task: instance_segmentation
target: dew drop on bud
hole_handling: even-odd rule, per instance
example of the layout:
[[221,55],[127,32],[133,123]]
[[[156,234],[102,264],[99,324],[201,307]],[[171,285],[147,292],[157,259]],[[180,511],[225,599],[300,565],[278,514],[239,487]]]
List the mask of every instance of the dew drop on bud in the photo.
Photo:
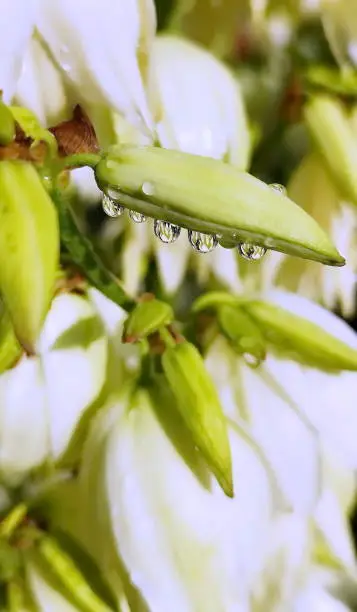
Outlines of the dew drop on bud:
[[114,217],[113,218],[121,216],[124,212],[125,208],[118,203],[119,202],[114,201],[111,197],[106,194],[103,194],[102,201],[103,212],[110,217]]
[[146,216],[139,212],[131,210],[129,213],[131,219],[136,223],[142,223],[146,221]]
[[155,234],[163,243],[168,244],[175,242],[178,238],[181,232],[181,228],[168,222],[160,220],[155,220],[154,225],[154,230]]
[[260,365],[261,361],[258,356],[255,355],[247,352],[242,355],[245,362],[248,366],[252,368],[256,368]]
[[197,252],[203,253],[207,253],[213,250],[218,244],[218,240],[216,236],[212,234],[205,234],[197,231],[189,230],[188,233],[188,238],[191,245]]
[[262,246],[249,243],[240,243],[238,247],[239,252],[242,257],[250,261],[258,261],[264,256],[266,252],[266,248]]
[[149,182],[150,181],[145,181],[142,185],[142,190],[143,194],[149,196],[153,196],[155,191],[153,183]]
[[282,185],[277,183],[273,183],[269,185],[270,188],[282,195],[286,195],[286,188]]

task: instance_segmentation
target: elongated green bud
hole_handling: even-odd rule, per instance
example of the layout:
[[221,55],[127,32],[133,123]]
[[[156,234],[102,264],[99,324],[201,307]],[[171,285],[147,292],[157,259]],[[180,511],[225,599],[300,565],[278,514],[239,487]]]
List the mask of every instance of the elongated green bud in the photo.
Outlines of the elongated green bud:
[[162,357],[162,365],[168,382],[177,401],[178,407],[195,443],[205,458],[209,466],[226,495],[233,497],[233,489],[231,455],[226,422],[219,400],[215,386],[206,370],[200,354],[196,348],[188,342],[184,342],[166,350]]
[[336,184],[345,198],[357,204],[357,177],[356,173],[357,161],[357,141],[344,105],[338,99],[325,95],[316,95],[306,106],[304,112],[306,123],[313,139],[320,153]]
[[89,612],[111,612],[109,607],[102,601],[90,587],[85,578],[76,565],[64,549],[51,536],[45,535],[40,538],[35,552],[29,554],[29,558],[45,572],[52,574],[57,580],[62,587],[63,591],[68,593],[68,597],[78,605],[79,609]]
[[174,315],[173,311],[170,305],[164,302],[154,299],[152,300],[139,303],[129,315],[124,325],[123,341],[128,342],[134,342],[142,338],[144,338],[157,331],[161,328],[168,325],[173,321]]
[[4,103],[0,101],[0,145],[6,145],[13,141],[15,134],[15,122],[12,114],[8,107]]
[[32,351],[40,330],[52,297],[59,258],[59,232],[56,211],[50,198],[43,186],[35,168],[29,163],[18,161],[1,161],[0,166],[0,259],[2,263],[0,267],[0,291],[14,326],[17,337],[27,350]]
[[0,315],[0,374],[13,365],[20,356],[23,351],[22,348],[17,339],[14,330],[13,325],[7,310],[3,309],[3,311]]
[[197,313],[207,309],[215,310],[222,306],[226,305],[230,305],[234,307],[239,305],[241,298],[224,291],[215,291],[211,292],[208,292],[200,296],[195,301],[192,308],[193,312]]
[[108,196],[137,212],[196,231],[216,235],[223,242],[246,242],[331,265],[343,265],[344,261],[323,231],[311,217],[288,198],[246,172],[239,171],[232,166],[221,161],[175,151],[151,147],[122,146],[112,148],[96,166],[95,173],[97,184]]
[[261,300],[257,300],[245,305],[245,309],[261,329],[268,342],[272,343],[280,349],[293,355],[295,359],[299,358],[315,366],[335,370],[357,370],[357,350],[342,341],[337,337],[329,333],[321,326],[271,303]]
[[218,319],[221,329],[232,345],[237,352],[250,357],[253,363],[257,366],[265,358],[266,352],[265,340],[259,328],[251,317],[242,310],[236,307],[225,305],[218,310]]

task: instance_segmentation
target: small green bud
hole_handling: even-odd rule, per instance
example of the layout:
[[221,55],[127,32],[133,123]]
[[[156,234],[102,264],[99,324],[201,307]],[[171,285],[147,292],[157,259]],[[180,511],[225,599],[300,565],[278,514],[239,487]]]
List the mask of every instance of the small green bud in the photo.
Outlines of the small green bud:
[[0,145],[6,145],[13,141],[15,134],[15,122],[12,114],[8,107],[4,103],[0,101]]
[[195,347],[187,341],[171,348],[167,348],[162,357],[162,364],[165,375],[177,402],[178,408],[192,436],[193,440],[201,452],[226,495],[233,498],[232,462],[226,422],[219,400],[216,389],[204,365],[201,355]]
[[245,310],[256,322],[268,342],[276,346],[282,351],[293,354],[295,358],[301,358],[304,362],[315,366],[333,370],[357,370],[357,350],[353,348],[328,332],[322,327],[304,318],[290,312],[283,308],[263,300],[255,300],[245,304]]
[[99,187],[111,198],[139,213],[199,232],[216,235],[225,243],[233,241],[237,244],[246,242],[331,265],[344,265],[344,260],[323,231],[309,215],[287,197],[251,175],[219,160],[153,147],[113,146],[95,167],[95,176]]
[[129,315],[124,324],[123,339],[124,342],[135,342],[150,335],[171,323],[174,318],[174,314],[170,304],[154,299],[149,301],[140,302]]
[[1,161],[0,166],[0,190],[1,194],[0,207],[0,256],[4,264],[0,268],[0,290],[13,324],[16,335],[23,346],[31,352],[34,346],[52,298],[59,258],[59,231],[56,211],[50,198],[43,186],[35,169],[31,164],[20,161]]
[[327,168],[344,197],[357,205],[357,179],[356,175],[357,155],[357,141],[348,115],[342,102],[326,95],[316,95],[305,107],[304,114],[307,126]]
[[234,307],[240,304],[241,298],[226,292],[222,291],[215,291],[206,293],[197,298],[194,303],[192,309],[195,314],[204,310],[211,309],[215,310],[223,305],[230,305]]
[[226,305],[218,310],[218,319],[221,329],[232,345],[237,352],[248,357],[249,356],[256,367],[265,358],[266,352],[265,340],[259,328],[249,315],[239,308]]

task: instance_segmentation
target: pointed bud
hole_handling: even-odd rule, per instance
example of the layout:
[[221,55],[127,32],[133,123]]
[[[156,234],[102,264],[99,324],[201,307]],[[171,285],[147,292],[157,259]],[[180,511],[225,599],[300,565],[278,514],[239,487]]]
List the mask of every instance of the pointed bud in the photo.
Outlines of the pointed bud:
[[305,121],[313,139],[324,161],[342,194],[357,205],[357,181],[355,168],[357,163],[357,141],[351,127],[350,119],[342,102],[326,95],[316,95],[306,106],[304,110]]
[[16,334],[23,346],[31,352],[38,336],[52,297],[59,258],[59,233],[57,217],[54,206],[33,166],[27,163],[18,161],[1,161],[0,166],[1,200],[0,205],[1,225],[2,229],[0,239],[0,258],[7,263],[0,268],[0,289],[13,323]]
[[8,107],[3,103],[2,103],[0,98],[0,145],[6,145],[10,143],[14,139],[15,133],[15,122],[12,114]]
[[222,331],[226,336],[235,350],[240,354],[244,355],[247,360],[251,358],[254,362],[256,366],[265,358],[266,350],[266,343],[260,330],[252,318],[241,309],[227,305],[222,307],[218,311],[218,320]]
[[222,239],[232,240],[237,243],[245,240],[258,245],[332,265],[343,265],[344,261],[325,234],[311,217],[285,196],[251,175],[237,170],[228,164],[208,158],[159,148],[122,146],[112,148],[96,166],[95,173],[98,186],[111,197],[119,200],[124,205],[145,215],[164,220],[199,232],[219,234]]
[[173,322],[174,314],[170,304],[154,299],[148,301],[144,301],[138,304],[129,315],[124,325],[123,342],[135,342],[148,336]]
[[203,455],[222,488],[228,496],[233,497],[233,490],[231,456],[228,438],[226,421],[213,383],[205,368],[202,358],[197,349],[191,343],[185,342],[172,348],[167,348],[162,358],[162,363],[165,374],[177,402],[177,406],[192,436],[195,443]]
[[[303,310],[299,310],[299,303],[307,307],[310,303],[302,298],[295,300],[296,304],[294,308],[294,298],[293,294],[275,292],[278,301],[274,304],[274,292],[271,298],[255,300],[246,303],[244,307],[246,311],[255,321],[263,333],[268,342],[275,346],[278,350],[294,356],[295,359],[300,360],[313,366],[333,370],[357,370],[357,343],[355,349],[342,339],[345,325],[341,320],[341,336],[328,331],[328,327],[323,326],[317,311],[324,312],[322,308],[311,304],[309,311],[313,316],[305,318]],[[283,297],[281,305],[279,301],[279,294]]]

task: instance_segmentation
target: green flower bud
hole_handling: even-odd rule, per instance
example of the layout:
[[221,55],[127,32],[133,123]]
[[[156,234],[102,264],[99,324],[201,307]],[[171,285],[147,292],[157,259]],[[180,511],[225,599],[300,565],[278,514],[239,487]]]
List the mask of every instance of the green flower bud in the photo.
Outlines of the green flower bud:
[[162,357],[162,363],[165,374],[177,402],[177,406],[192,436],[195,443],[202,453],[225,493],[229,496],[233,497],[233,490],[231,456],[226,423],[214,384],[206,370],[201,356],[196,348],[188,342],[184,342],[166,350]]
[[10,143],[14,139],[15,133],[15,122],[10,110],[5,104],[0,101],[0,145],[6,145]]
[[58,266],[59,252],[59,232],[56,211],[34,167],[30,164],[18,161],[1,161],[0,166],[0,189],[1,193],[0,210],[1,225],[0,242],[0,256],[6,264],[0,267],[0,290],[12,321],[17,337],[26,349],[32,352],[53,294],[54,284]]
[[173,321],[174,315],[173,311],[170,305],[164,302],[154,299],[152,300],[139,303],[129,315],[124,325],[124,329],[123,338],[124,342],[134,342],[148,336],[168,325]]
[[19,124],[26,136],[34,140],[34,142],[45,141],[52,155],[57,155],[57,142],[55,136],[41,125],[34,113],[26,108],[18,106],[11,106],[9,108],[15,121]]
[[7,311],[4,307],[0,315],[0,374],[7,369],[12,366],[21,355],[22,351],[22,348],[17,340],[12,323]]
[[325,234],[311,217],[285,196],[277,192],[261,181],[252,176],[218,160],[157,148],[124,146],[112,148],[96,166],[95,175],[99,187],[115,200],[137,212],[193,230],[213,234],[218,234],[220,238],[238,243],[244,241],[331,265],[343,265],[344,261]]
[[258,366],[261,361],[265,358],[266,350],[265,341],[261,331],[252,318],[241,309],[226,305],[222,307],[218,310],[218,320],[222,331],[230,341],[231,344],[238,353],[244,355],[247,361],[251,360],[253,365]]
[[326,95],[317,95],[305,106],[304,113],[306,123],[313,139],[324,161],[341,192],[347,199],[357,204],[357,180],[356,175],[357,153],[357,143],[349,117],[342,102]]
[[255,320],[268,342],[277,347],[281,351],[293,354],[296,359],[324,369],[337,370],[357,370],[357,348],[352,347],[337,336],[330,333],[316,320],[310,320],[304,317],[302,313],[292,311],[268,300],[261,299],[247,302],[244,306],[245,310]]

